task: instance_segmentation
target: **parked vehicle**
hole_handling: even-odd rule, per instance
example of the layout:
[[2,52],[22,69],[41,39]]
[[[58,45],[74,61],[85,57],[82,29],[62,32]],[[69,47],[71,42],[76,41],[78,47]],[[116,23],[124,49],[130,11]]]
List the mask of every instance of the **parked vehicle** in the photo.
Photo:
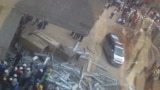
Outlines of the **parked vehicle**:
[[122,43],[120,41],[119,37],[116,35],[112,33],[110,33],[106,35],[103,42],[103,47],[105,54],[107,58],[110,63],[116,66],[121,66],[124,62],[125,61],[124,58],[124,49]]

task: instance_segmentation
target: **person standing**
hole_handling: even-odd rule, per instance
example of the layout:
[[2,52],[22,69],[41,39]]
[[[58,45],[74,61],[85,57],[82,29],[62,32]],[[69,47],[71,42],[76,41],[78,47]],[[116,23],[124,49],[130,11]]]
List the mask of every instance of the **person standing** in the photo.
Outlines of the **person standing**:
[[30,68],[27,68],[25,72],[24,73],[24,77],[23,77],[21,85],[24,86],[27,81],[28,81],[31,76],[32,73]]
[[17,75],[15,73],[14,76],[11,82],[12,86],[11,90],[19,90],[19,84],[17,79]]
[[27,82],[26,83],[24,90],[28,90],[35,84],[35,80],[34,76],[31,76]]
[[0,76],[2,76],[3,75],[6,68],[7,67],[5,63],[3,62],[5,61],[1,61],[0,66]]
[[1,77],[1,82],[0,80],[1,84],[1,89],[6,90],[7,90],[7,89],[9,86],[8,82],[8,78],[6,76],[2,76],[4,77]]
[[36,83],[36,89],[34,90],[43,90],[43,86],[42,83]]
[[39,69],[37,73],[35,74],[35,78],[39,80],[41,80],[44,74],[44,73],[43,69]]
[[15,67],[19,62],[22,58],[22,54],[18,52],[15,57],[15,61],[13,65]]
[[48,24],[48,21],[43,21],[43,24],[42,29],[45,29]]
[[134,29],[135,29],[137,23],[139,19],[139,15],[138,15],[137,11],[135,11],[131,20],[131,26],[130,27]]
[[117,9],[114,9],[113,13],[112,11],[111,13],[110,18],[111,20],[116,13],[117,13]]

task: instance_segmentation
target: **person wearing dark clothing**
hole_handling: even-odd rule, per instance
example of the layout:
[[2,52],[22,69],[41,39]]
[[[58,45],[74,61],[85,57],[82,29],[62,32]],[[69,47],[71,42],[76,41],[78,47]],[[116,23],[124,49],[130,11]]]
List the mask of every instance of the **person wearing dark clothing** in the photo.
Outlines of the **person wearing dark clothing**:
[[43,84],[43,90],[48,90],[49,82],[45,80],[42,84]]
[[15,74],[14,73],[14,77],[11,81],[12,86],[11,90],[19,90],[19,83],[17,79],[17,75]]
[[17,55],[15,57],[15,61],[13,65],[15,67],[19,62],[22,58],[22,54],[21,53],[17,53]]
[[31,21],[32,21],[33,17],[28,15],[27,15],[25,19],[26,19],[25,22],[26,20],[25,24],[26,24]]
[[29,88],[35,84],[35,80],[34,76],[31,76],[31,77],[27,82],[25,86],[24,90],[29,90]]
[[31,24],[33,25],[38,24],[40,22],[38,18]]
[[10,78],[11,77],[15,74],[16,74],[16,72],[18,68],[16,66],[14,69],[13,68],[9,74]]
[[0,65],[0,76],[2,76],[3,75],[6,68],[6,66],[3,60]]
[[46,27],[47,24],[48,26],[48,21],[45,21],[43,22],[44,24],[42,28],[43,29],[47,28]]
[[7,88],[9,88],[8,78],[6,76],[2,76],[4,77],[1,77],[1,87],[3,90],[7,90]]
[[27,68],[23,76],[23,77],[21,85],[24,86],[27,81],[29,80],[32,73],[30,68]]
[[81,43],[84,37],[82,34],[79,39],[79,40]]
[[113,9],[115,10],[111,13],[110,18],[112,19],[115,14],[117,13],[117,9]]
[[109,9],[112,5],[113,3],[112,2],[110,3],[106,6],[104,7],[107,9]]
[[45,29],[46,25],[48,25],[48,22],[47,21],[43,21],[41,22],[37,25],[38,27],[38,29]]
[[19,25],[20,28],[24,28],[24,26],[26,22],[26,15],[23,15],[20,20]]
[[44,73],[43,69],[39,69],[35,76],[36,79],[41,80],[44,74]]
[[22,81],[23,71],[23,67],[19,67],[16,72],[17,76],[18,82],[21,82]]

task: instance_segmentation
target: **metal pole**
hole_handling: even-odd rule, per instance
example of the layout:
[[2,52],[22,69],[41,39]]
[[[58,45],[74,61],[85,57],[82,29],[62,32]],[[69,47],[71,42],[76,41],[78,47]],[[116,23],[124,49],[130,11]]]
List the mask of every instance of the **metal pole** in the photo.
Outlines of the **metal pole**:
[[76,51],[80,43],[78,40],[74,46],[73,51]]

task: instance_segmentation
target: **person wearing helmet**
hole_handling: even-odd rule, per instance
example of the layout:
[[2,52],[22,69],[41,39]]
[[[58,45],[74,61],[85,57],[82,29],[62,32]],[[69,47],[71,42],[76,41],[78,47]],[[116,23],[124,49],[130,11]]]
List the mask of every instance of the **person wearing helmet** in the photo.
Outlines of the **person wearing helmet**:
[[9,75],[10,77],[14,75],[16,72],[18,68],[16,67],[14,67],[9,73]]
[[0,66],[0,76],[2,76],[3,75],[6,68],[6,66],[4,62],[5,61],[1,61]]
[[22,66],[25,67],[27,66],[24,62]]
[[18,82],[21,82],[23,73],[23,67],[19,67],[16,72],[17,76]]
[[23,69],[23,73],[25,73],[27,66],[27,64],[23,63],[22,65]]
[[41,80],[43,76],[43,71],[44,73],[43,69],[39,69],[35,76],[35,78]]
[[28,81],[31,76],[32,73],[30,68],[28,68],[27,68],[25,73],[24,71],[24,76],[22,80],[22,84],[20,85],[24,86],[27,81]]
[[2,76],[4,77],[1,77],[1,86],[3,90],[5,90],[9,87],[8,78],[6,76]]
[[11,81],[12,86],[12,90],[18,90],[19,86],[19,83],[17,79],[17,74],[14,74],[13,79]]
[[4,72],[4,76],[8,77],[9,75],[9,70],[7,68]]
[[23,67],[19,67],[16,71],[16,72],[18,76],[23,74]]

